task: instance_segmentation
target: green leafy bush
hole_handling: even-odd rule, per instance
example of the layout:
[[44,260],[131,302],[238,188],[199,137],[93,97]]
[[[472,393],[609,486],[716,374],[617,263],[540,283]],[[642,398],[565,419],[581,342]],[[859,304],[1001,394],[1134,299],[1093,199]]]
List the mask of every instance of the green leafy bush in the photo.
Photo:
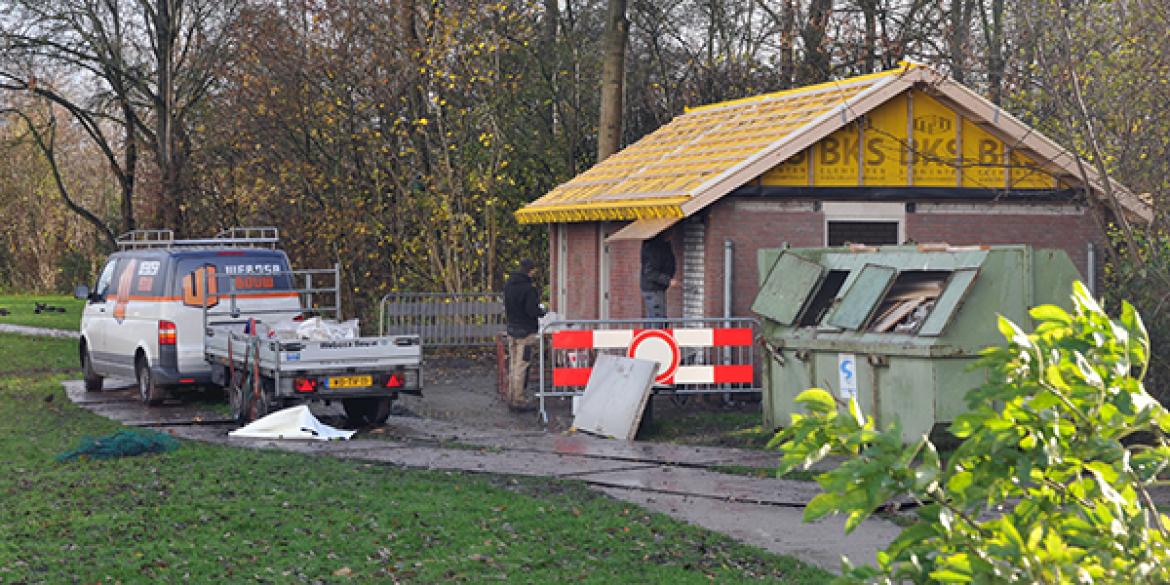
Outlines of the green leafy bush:
[[1104,267],[1104,285],[1102,292],[1106,305],[1116,305],[1127,299],[1140,313],[1151,335],[1151,346],[1160,350],[1151,352],[1148,372],[1143,381],[1149,393],[1165,405],[1170,404],[1170,360],[1165,351],[1170,345],[1170,234],[1162,230],[1135,230],[1130,234],[1133,244],[1116,228],[1109,230],[1110,246],[1118,252],[1112,255]]
[[1170,519],[1156,510],[1147,490],[1170,463],[1170,414],[1142,387],[1150,352],[1149,337],[1138,313],[1125,302],[1116,321],[1108,316],[1081,283],[1074,284],[1074,314],[1052,305],[1036,307],[1030,313],[1038,325],[1031,334],[1001,316],[998,325],[1008,345],[984,349],[980,363],[988,372],[987,383],[967,394],[970,411],[954,421],[949,430],[962,442],[944,461],[927,437],[905,446],[896,427],[879,431],[854,401],[840,405],[823,389],[808,389],[797,398],[809,414],[793,416],[793,424],[772,441],[783,451],[780,472],[809,466],[829,455],[846,455],[848,461],[816,478],[825,491],[809,503],[804,514],[807,522],[835,512],[847,515],[847,533],[888,501],[907,498],[916,503],[917,522],[906,528],[878,557],[878,568],[845,564],[843,579],[887,582],[1170,583],[1170,551],[1166,532]]

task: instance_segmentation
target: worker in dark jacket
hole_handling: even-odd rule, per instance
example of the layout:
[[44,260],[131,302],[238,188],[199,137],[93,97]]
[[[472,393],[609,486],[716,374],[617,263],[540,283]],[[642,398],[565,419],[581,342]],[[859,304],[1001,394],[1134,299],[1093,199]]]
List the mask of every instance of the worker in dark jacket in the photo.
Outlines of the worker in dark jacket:
[[677,281],[674,277],[676,272],[676,264],[669,232],[643,242],[641,249],[641,263],[640,286],[644,303],[644,318],[666,318],[666,289],[677,285]]
[[509,369],[507,398],[509,407],[514,410],[531,410],[535,403],[527,397],[525,389],[528,376],[528,370],[532,360],[532,348],[537,347],[538,319],[547,313],[540,302],[540,294],[533,280],[537,268],[533,261],[525,259],[520,262],[520,268],[511,274],[504,287],[504,301],[507,332],[509,339]]

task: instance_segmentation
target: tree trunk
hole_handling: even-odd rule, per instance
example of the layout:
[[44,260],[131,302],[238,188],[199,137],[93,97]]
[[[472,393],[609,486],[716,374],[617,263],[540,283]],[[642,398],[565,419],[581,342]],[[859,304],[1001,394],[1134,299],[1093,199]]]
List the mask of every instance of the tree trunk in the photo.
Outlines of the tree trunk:
[[986,10],[981,9],[981,17],[987,51],[988,87],[991,101],[998,105],[1002,102],[1003,79],[1006,65],[1003,55],[1003,30],[1004,0],[991,0],[991,15],[987,14]]
[[782,13],[781,32],[781,65],[783,88],[789,88],[795,85],[796,68],[795,45],[795,14],[796,10],[793,0],[787,0],[784,5]]
[[541,33],[542,58],[551,61],[548,65],[548,74],[550,90],[550,98],[544,113],[546,127],[550,138],[555,137],[557,120],[556,116],[559,87],[559,61],[557,57],[556,44],[559,15],[558,0],[544,0],[544,14]]
[[629,22],[626,16],[627,0],[609,0],[607,15],[606,35],[604,41],[604,53],[598,134],[598,162],[602,161],[619,150],[621,144],[623,104],[623,90],[625,62],[625,55],[629,30]]
[[157,78],[155,122],[155,152],[160,173],[161,192],[155,215],[156,227],[169,227],[180,228],[180,225],[173,225],[177,217],[177,189],[175,173],[172,163],[173,151],[173,117],[174,111],[173,68],[172,56],[175,41],[172,35],[172,19],[178,16],[173,13],[172,0],[159,0],[154,15],[154,47],[157,70]]
[[948,47],[950,55],[951,75],[957,82],[961,83],[965,82],[965,64],[964,53],[969,25],[969,21],[965,19],[965,15],[969,15],[968,7],[971,3],[967,0],[951,0],[949,10],[950,28],[948,38]]
[[860,0],[859,4],[863,13],[865,34],[864,59],[864,69],[863,73],[871,73],[875,71],[877,50],[876,46],[877,42],[877,23],[879,6],[877,0]]

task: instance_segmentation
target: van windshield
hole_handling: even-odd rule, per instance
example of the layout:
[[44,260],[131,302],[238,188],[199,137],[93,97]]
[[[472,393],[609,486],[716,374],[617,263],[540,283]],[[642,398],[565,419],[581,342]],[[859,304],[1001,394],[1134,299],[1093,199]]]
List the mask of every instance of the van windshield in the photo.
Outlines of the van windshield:
[[246,252],[241,253],[229,252],[187,257],[178,260],[172,295],[188,295],[192,293],[191,288],[201,289],[205,280],[214,293],[227,294],[233,290],[241,294],[289,291],[293,289],[287,259],[281,254]]

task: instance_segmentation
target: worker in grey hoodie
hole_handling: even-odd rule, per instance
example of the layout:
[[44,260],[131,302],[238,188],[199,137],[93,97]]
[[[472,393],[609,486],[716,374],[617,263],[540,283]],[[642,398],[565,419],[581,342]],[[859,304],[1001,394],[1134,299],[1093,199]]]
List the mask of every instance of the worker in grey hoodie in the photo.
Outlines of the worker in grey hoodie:
[[[644,306],[643,316],[648,320],[655,318],[665,318],[667,314],[666,301],[666,289],[677,285],[677,281],[674,277],[676,272],[676,262],[668,231],[642,243],[641,251],[641,262],[640,285]],[[660,323],[649,323],[655,327],[665,327]]]

